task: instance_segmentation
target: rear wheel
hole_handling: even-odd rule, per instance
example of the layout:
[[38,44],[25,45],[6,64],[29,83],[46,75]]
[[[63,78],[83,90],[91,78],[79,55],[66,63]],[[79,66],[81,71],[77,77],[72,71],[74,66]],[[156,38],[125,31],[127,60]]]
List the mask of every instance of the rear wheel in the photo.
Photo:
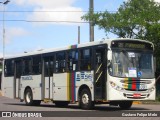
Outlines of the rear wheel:
[[30,106],[37,105],[35,106],[40,105],[41,101],[39,100],[33,100],[33,94],[31,89],[29,88],[25,91],[25,95],[24,98],[25,96],[25,101],[26,105]]
[[119,105],[121,109],[130,109],[132,105],[133,101],[122,101],[118,103],[120,104]]
[[81,108],[84,109],[92,109],[93,108],[94,104],[91,99],[91,94],[89,90],[87,89],[83,89],[80,94],[79,103]]

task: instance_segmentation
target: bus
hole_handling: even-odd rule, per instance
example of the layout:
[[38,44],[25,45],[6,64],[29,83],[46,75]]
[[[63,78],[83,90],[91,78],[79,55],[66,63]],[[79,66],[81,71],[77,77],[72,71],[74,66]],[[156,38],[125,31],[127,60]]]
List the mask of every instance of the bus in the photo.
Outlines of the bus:
[[5,58],[4,63],[3,71],[2,88],[4,96],[10,97],[11,98],[20,99],[21,102],[25,101],[25,104],[29,106],[32,105],[39,105],[43,101],[49,101],[55,103],[56,106],[66,106],[71,103],[78,103],[82,109],[89,109],[93,108],[95,104],[102,104],[104,103],[112,105],[118,106],[123,109],[128,109],[132,107],[133,101],[150,100],[155,100],[155,83],[154,54],[153,56],[154,49],[154,45],[150,42],[144,40],[121,38],[116,39],[107,39],[100,41],[91,42],[84,44],[73,45],[66,47],[62,48],[58,48],[48,50],[44,50],[33,52],[24,53],[21,55],[13,56]]

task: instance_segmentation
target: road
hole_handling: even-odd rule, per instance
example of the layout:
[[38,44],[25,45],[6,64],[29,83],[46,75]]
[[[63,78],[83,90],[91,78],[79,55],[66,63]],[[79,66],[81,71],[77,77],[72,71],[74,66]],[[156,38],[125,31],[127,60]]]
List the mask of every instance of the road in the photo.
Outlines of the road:
[[[24,102],[19,102],[19,100],[11,99],[10,99],[6,97],[0,97],[0,110],[2,115],[2,112],[11,111],[12,111],[12,114],[14,110],[15,114],[12,116],[16,117],[17,113],[24,117],[25,115],[28,117],[28,113],[24,113],[27,112],[25,111],[30,112],[29,115],[31,117],[33,112],[36,113],[33,115],[40,117],[42,116],[42,118],[30,118],[31,119],[35,119],[37,120],[42,119],[46,119],[46,120],[50,119],[54,120],[52,119],[75,120],[80,120],[87,119],[87,120],[91,119],[93,120],[93,119],[97,120],[97,116],[99,120],[106,120],[106,116],[109,120],[117,119],[115,120],[123,120],[134,119],[136,120],[140,118],[141,119],[148,120],[155,119],[159,120],[159,117],[155,117],[153,116],[160,115],[160,104],[143,104],[133,105],[131,109],[129,110],[122,110],[118,107],[106,105],[96,105],[94,109],[93,110],[85,111],[87,110],[82,110],[76,105],[71,104],[66,108],[59,108],[54,105],[55,104],[49,103],[41,103],[41,105],[39,106],[26,106]],[[22,118],[20,118],[3,118],[1,117],[0,119],[13,119],[17,120]],[[44,117],[44,115],[50,115],[55,117]],[[148,113],[151,113],[152,117],[148,117]],[[131,117],[135,114],[138,115],[135,117]],[[141,117],[146,115],[147,113],[147,117]],[[23,118],[24,119],[28,120],[28,118]],[[54,113],[55,115],[55,116],[53,115]],[[115,116],[118,115],[118,117]],[[159,112],[154,112],[157,111]],[[90,117],[93,116],[95,117]],[[125,117],[128,116],[130,117]],[[42,115],[41,113],[42,111]]]

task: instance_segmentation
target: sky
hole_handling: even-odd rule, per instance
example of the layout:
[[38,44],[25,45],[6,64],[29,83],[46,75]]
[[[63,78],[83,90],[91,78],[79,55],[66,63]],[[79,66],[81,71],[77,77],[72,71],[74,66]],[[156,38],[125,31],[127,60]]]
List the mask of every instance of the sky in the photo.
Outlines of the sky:
[[[5,38],[4,36],[5,44],[5,56],[19,54],[26,52],[30,52],[35,51],[42,49],[59,48],[66,46],[77,44],[78,38],[78,26],[80,26],[81,31],[80,35],[81,43],[89,42],[89,24],[84,22],[81,18],[89,9],[89,0],[32,0],[12,0],[6,5],[0,4],[0,59],[3,55],[3,26],[5,30]],[[126,0],[94,0],[94,11],[104,11],[106,10],[111,11],[117,11],[118,7]],[[106,35],[104,31],[99,29],[98,26],[95,26],[95,42],[104,38],[116,38],[113,34]],[[7,0],[0,0],[1,3]],[[160,2],[160,0],[156,0],[154,1]],[[3,12],[4,13],[4,20],[3,18]],[[3,11],[5,8],[5,14]],[[3,20],[5,21],[3,25]]]

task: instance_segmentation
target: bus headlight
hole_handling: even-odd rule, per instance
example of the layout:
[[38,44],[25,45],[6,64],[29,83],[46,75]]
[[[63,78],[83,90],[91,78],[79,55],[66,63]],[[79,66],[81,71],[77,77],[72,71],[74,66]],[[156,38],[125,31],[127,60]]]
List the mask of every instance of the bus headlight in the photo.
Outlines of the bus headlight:
[[148,92],[150,92],[150,93],[156,88],[153,87],[149,89],[148,88]]
[[124,91],[125,89],[115,84],[114,82],[110,81],[110,85],[115,89],[119,91]]

